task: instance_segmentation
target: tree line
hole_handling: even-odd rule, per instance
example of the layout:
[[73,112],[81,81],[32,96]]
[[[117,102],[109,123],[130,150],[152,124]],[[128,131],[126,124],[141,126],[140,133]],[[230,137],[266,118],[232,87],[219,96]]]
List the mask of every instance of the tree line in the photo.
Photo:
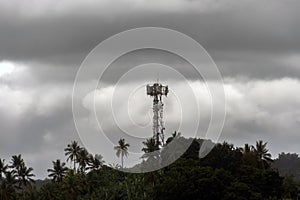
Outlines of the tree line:
[[[122,137],[114,148],[116,156],[120,158],[120,165],[107,165],[100,154],[92,155],[85,148],[80,146],[77,141],[73,141],[63,150],[66,157],[66,162],[58,160],[52,161],[52,168],[47,169],[49,180],[44,180],[40,187],[35,181],[32,167],[27,167],[21,155],[14,155],[8,163],[0,158],[0,200],[16,199],[113,199],[197,199],[229,200],[235,199],[239,200],[248,199],[252,200],[298,199],[299,185],[290,174],[279,175],[280,170],[274,167],[275,163],[271,156],[267,147],[267,143],[260,140],[253,145],[246,144],[242,147],[237,147],[226,142],[215,144],[211,151],[204,157],[200,157],[200,148],[209,143],[209,140],[186,138],[182,137],[179,133],[175,132],[166,140],[166,144],[157,145],[154,139],[150,138],[143,142],[143,150],[142,162],[131,169],[147,169],[148,166],[153,167],[153,163],[160,164],[166,162],[172,157],[179,158],[170,165],[153,172],[136,174],[123,172],[117,169],[124,168],[124,160],[128,155],[129,145]],[[176,149],[184,148],[187,144],[191,144],[182,155]],[[69,169],[66,165],[67,161],[73,164]],[[172,149],[171,142],[177,147]],[[150,152],[158,152],[154,154]]]

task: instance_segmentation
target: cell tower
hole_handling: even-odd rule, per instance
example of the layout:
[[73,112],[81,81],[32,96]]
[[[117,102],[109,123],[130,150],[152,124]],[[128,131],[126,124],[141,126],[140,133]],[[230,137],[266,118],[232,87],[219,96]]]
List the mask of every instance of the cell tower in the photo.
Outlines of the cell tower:
[[167,96],[168,92],[169,92],[168,87],[169,86],[164,86],[161,84],[157,82],[152,85],[153,86],[147,85],[147,95],[151,95],[149,96],[153,97],[153,114],[154,112],[153,119],[153,138],[155,139],[155,143],[157,146],[165,144],[164,143],[164,131],[165,129],[163,119],[163,107],[164,105],[162,101],[162,96]]

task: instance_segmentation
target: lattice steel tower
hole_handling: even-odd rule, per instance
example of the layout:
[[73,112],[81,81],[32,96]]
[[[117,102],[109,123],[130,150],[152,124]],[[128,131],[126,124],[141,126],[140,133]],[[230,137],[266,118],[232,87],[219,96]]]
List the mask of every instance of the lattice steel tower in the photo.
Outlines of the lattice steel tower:
[[165,144],[164,143],[164,131],[165,129],[163,119],[163,107],[164,105],[162,101],[162,96],[167,96],[168,92],[169,92],[168,87],[169,86],[164,86],[161,84],[157,82],[152,85],[153,86],[147,85],[147,95],[151,95],[149,96],[153,97],[153,114],[154,112],[153,119],[153,138],[155,139],[155,143],[157,146]]

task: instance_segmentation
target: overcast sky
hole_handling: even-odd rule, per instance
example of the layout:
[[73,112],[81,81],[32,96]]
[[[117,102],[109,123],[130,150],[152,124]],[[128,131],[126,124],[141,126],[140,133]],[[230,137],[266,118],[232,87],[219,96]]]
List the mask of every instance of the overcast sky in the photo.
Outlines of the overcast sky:
[[[9,160],[11,155],[21,153],[28,165],[33,167],[38,177],[45,177],[47,168],[51,167],[51,161],[58,158],[65,159],[63,149],[72,140],[79,140],[75,127],[72,114],[72,89],[77,70],[87,54],[102,41],[115,34],[133,28],[149,26],[155,26],[173,29],[188,35],[200,43],[206,49],[217,65],[224,79],[224,89],[226,97],[226,109],[227,115],[220,141],[226,140],[238,146],[261,139],[267,142],[273,156],[276,157],[282,151],[300,153],[299,144],[300,116],[300,20],[300,1],[296,0],[166,0],[99,0],[67,0],[63,1],[53,0],[38,1],[0,0],[0,140],[0,157]],[[139,123],[146,126],[151,136],[151,100],[142,94],[143,88],[136,91],[140,96],[133,100],[131,117]],[[171,95],[166,105],[168,122],[166,128],[169,134],[178,126],[176,116],[181,114],[175,96]],[[202,90],[201,83],[191,77],[192,86],[198,91],[197,99],[205,122],[209,101],[207,93]],[[104,79],[108,85],[104,90],[97,91],[101,113],[107,113],[101,103],[107,101],[106,97],[112,95],[114,87],[109,85],[116,73],[113,69]],[[137,60],[141,55],[156,57],[162,56],[158,51],[135,52],[130,59]],[[121,83],[120,88],[130,93],[136,82],[127,80]],[[180,60],[166,54],[167,62],[161,61],[170,65],[183,64]],[[126,100],[125,104],[118,101],[116,105],[121,117],[122,110],[126,111],[130,105]],[[180,90],[183,86],[175,78],[168,82],[169,87]],[[89,95],[83,100],[83,104],[89,113]],[[180,105],[188,105],[191,101],[187,98],[180,101]],[[133,63],[127,57],[118,64]],[[108,149],[114,158],[113,149]],[[107,124],[107,130],[114,130]],[[132,127],[126,124],[122,124],[126,127]],[[106,161],[111,159],[104,156]]]

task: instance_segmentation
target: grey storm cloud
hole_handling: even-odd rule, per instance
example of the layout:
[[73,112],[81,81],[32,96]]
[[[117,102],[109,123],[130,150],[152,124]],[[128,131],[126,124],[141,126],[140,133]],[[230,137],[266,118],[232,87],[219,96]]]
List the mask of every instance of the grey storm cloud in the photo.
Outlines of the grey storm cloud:
[[[212,57],[224,78],[227,117],[220,140],[227,140],[237,145],[262,139],[268,140],[273,156],[282,151],[300,152],[297,145],[300,122],[300,101],[296,91],[300,91],[300,42],[299,38],[300,32],[299,15],[300,2],[296,0],[279,1],[255,0],[226,0],[222,1],[192,0],[157,1],[123,0],[82,1],[76,0],[57,1],[47,0],[42,2],[36,1],[0,0],[0,68],[4,66],[3,62],[11,62],[15,67],[13,72],[4,74],[0,71],[0,126],[1,130],[0,149],[0,156],[8,160],[11,155],[20,153],[24,154],[25,159],[34,169],[38,177],[45,177],[52,160],[59,158],[63,159],[63,148],[72,140],[79,140],[73,120],[71,104],[72,89],[77,70],[88,53],[102,41],[119,32],[138,27],[155,26],[173,29],[186,34],[200,43]],[[133,65],[151,61],[173,66],[194,83],[194,87],[199,89],[196,83],[199,78],[192,70],[187,70],[185,62],[171,53],[149,50],[130,52],[113,63],[104,75],[103,81],[109,84],[114,82]],[[199,102],[204,119],[199,124],[206,125],[208,118],[210,101],[205,94],[199,90]],[[133,118],[148,121],[141,111],[146,110],[147,103],[132,110]],[[82,115],[83,123],[89,117],[91,105],[85,102]],[[148,78],[146,74],[133,81],[123,82],[124,91],[137,81]],[[174,117],[169,115],[168,128],[174,127],[178,123]],[[126,110],[127,105],[119,104],[117,109]],[[179,86],[174,78],[168,83],[175,83],[171,87]],[[189,98],[180,103],[189,105]],[[122,123],[130,129],[131,124]],[[104,91],[98,90],[100,97]],[[106,124],[108,130],[114,130]],[[102,112],[107,113],[106,106]],[[173,113],[171,108],[168,113]]]
[[[18,6],[11,2],[3,1],[0,5],[0,59],[15,60],[31,63],[32,67],[36,66],[35,73],[39,73],[44,80],[51,79],[56,81],[56,78],[73,80],[77,69],[86,56],[97,44],[111,36],[125,30],[143,26],[155,26],[169,28],[180,31],[192,37],[205,47],[218,65],[223,76],[234,76],[239,75],[254,78],[275,78],[287,76],[299,77],[299,69],[288,64],[276,62],[292,53],[299,55],[300,45],[299,41],[300,29],[298,10],[300,6],[299,1],[289,0],[284,2],[278,1],[231,1],[227,0],[222,3],[218,1],[192,1],[176,0],[171,6],[169,1],[137,4],[137,0],[126,3],[118,0],[119,5],[100,1],[89,4],[78,1],[68,1],[61,3],[53,3],[47,0],[48,4],[18,2]],[[250,67],[240,68],[239,66],[248,64],[250,59],[254,64]]]
[[[270,1],[225,1],[215,8],[207,11],[201,10],[201,5],[218,3],[220,1],[205,1],[199,0],[194,9],[184,6],[198,1],[175,1],[175,8],[176,2],[182,2],[182,10],[177,10],[168,4],[170,11],[166,12],[166,8],[159,9],[160,5],[156,0],[153,4],[157,4],[157,9],[149,9],[147,3],[139,9],[135,9],[134,1],[126,7],[132,5],[132,9],[123,9],[124,1],[118,1],[120,5],[113,5],[109,3],[97,3],[96,6],[87,4],[81,7],[76,6],[76,1],[63,4],[61,10],[52,8],[46,9],[43,5],[36,3],[38,5],[23,2],[16,8],[12,6],[8,8],[14,8],[8,13],[6,6],[2,6],[0,17],[1,35],[0,41],[1,47],[0,55],[5,58],[30,59],[43,59],[55,62],[55,57],[59,60],[79,60],[101,41],[121,31],[142,26],[159,26],[174,29],[190,35],[210,51],[222,49],[228,51],[244,49],[256,51],[270,51],[274,52],[299,50],[299,43],[298,36],[300,32],[299,23],[297,12],[300,6],[300,2],[293,0],[268,2]],[[40,13],[29,15],[40,8]],[[2,4],[11,4],[3,0]],[[112,10],[105,10],[106,6]]]

